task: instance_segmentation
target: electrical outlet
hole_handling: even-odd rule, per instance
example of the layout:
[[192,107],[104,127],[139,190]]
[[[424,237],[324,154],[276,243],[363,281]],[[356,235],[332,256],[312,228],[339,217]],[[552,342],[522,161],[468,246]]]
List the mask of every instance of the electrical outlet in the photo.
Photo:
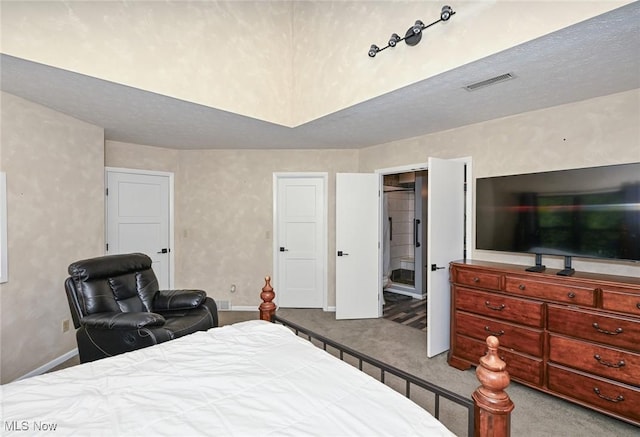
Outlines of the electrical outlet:
[[66,319],[62,320],[62,332],[64,333],[69,331],[70,327],[70,323],[69,319]]

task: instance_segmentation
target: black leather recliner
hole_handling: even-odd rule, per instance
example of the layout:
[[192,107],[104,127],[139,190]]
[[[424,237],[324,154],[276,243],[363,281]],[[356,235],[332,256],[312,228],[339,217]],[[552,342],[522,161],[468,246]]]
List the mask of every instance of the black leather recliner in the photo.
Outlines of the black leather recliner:
[[151,267],[152,261],[147,255],[139,253],[98,257],[74,262],[68,268],[69,276],[64,283],[75,329],[80,359],[83,363],[146,347],[195,332],[219,326],[216,302],[201,290],[159,290],[157,279]]

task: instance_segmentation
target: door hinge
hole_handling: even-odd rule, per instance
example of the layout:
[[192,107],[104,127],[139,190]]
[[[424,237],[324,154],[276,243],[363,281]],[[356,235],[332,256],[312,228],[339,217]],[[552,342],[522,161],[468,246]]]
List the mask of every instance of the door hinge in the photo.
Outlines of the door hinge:
[[105,188],[105,195],[108,196],[109,194],[109,189],[107,188]]
[[107,242],[106,246],[106,250],[108,253],[109,249],[109,245]]

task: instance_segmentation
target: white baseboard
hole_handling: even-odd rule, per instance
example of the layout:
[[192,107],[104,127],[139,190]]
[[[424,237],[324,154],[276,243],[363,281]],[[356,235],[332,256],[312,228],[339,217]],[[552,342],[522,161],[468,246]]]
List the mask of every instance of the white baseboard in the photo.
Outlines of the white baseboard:
[[[227,311],[258,311],[258,307],[256,306],[239,306],[235,305],[228,309],[222,309],[218,308],[218,310],[222,312]],[[325,308],[323,308],[323,311],[328,312],[335,312],[337,307],[333,306],[329,306]]]
[[20,380],[43,374],[61,364],[77,355],[78,355],[78,349],[76,348],[72,350],[49,362],[16,379]]
[[258,312],[258,306],[245,306],[233,305],[232,304],[231,309],[227,310],[228,311],[253,311]]

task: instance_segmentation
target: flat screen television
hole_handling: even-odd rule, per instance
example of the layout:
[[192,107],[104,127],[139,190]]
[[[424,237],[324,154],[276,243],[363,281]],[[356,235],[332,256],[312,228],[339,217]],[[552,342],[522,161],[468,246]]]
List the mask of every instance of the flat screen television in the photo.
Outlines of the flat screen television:
[[537,265],[541,255],[558,255],[567,257],[578,257],[640,261],[640,163],[617,165],[484,178],[478,178],[476,182],[476,249],[536,254]]

